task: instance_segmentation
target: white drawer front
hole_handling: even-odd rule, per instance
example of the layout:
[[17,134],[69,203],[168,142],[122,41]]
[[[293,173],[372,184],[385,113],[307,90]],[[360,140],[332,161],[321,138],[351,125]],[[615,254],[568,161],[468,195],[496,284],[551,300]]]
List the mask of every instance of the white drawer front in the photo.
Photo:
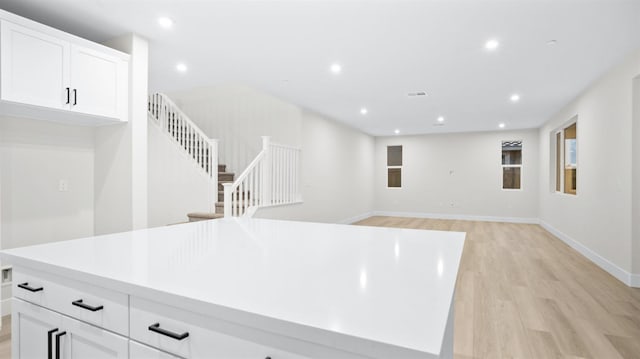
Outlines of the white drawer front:
[[129,332],[128,323],[128,295],[65,278],[52,276],[46,273],[37,272],[21,268],[13,271],[13,292],[15,297],[28,301],[67,315],[77,319],[127,336]]
[[178,359],[178,357],[173,356],[159,350],[133,341],[129,341],[129,353],[130,359]]
[[[189,359],[203,358],[214,359],[218,358],[223,359],[303,359],[306,357],[254,343],[191,324],[184,320],[194,314],[172,307],[131,296],[131,338],[135,340],[170,353]],[[155,326],[154,330],[149,328]],[[180,339],[180,335],[185,337]]]

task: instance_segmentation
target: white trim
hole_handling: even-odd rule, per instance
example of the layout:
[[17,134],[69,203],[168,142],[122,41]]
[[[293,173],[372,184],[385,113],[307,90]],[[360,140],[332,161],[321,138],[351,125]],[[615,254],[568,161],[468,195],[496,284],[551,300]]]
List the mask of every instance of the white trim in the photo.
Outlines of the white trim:
[[472,215],[447,214],[435,213],[411,212],[380,211],[373,211],[371,215],[376,216],[404,217],[417,218],[445,219],[454,220],[461,220],[480,221],[495,222],[516,223],[535,224],[539,224],[539,218],[513,217],[484,216]]
[[8,298],[1,301],[1,316],[3,317],[11,314],[12,308],[12,298]]
[[571,237],[558,230],[546,222],[541,220],[540,225],[545,229],[571,247],[598,266],[628,286],[635,287],[640,287],[640,275],[636,274],[631,274],[584,245]]
[[370,217],[374,215],[374,212],[366,212],[361,214],[336,222],[339,224],[352,224]]

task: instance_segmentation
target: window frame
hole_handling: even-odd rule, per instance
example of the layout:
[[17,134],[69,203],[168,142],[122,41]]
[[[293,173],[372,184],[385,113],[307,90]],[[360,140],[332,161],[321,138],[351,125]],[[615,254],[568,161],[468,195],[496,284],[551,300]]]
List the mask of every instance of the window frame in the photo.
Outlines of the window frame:
[[[385,178],[386,188],[394,190],[401,189],[403,188],[403,182],[404,184],[403,176],[404,170],[403,172],[404,162],[404,149],[403,145],[399,144],[389,145],[385,146],[386,152],[386,163]],[[401,147],[402,151],[401,159],[402,165],[398,166],[388,166],[389,147]],[[400,169],[400,187],[389,187],[389,169]]]
[[[554,175],[551,179],[553,183],[553,189],[552,193],[573,198],[578,196],[578,187],[577,171],[580,166],[580,156],[578,136],[578,115],[574,115],[571,119],[552,131],[554,146],[553,156],[554,166]],[[565,149],[566,145],[565,138],[565,130],[574,125],[576,126],[576,162],[575,166],[576,172],[576,189],[575,193],[565,192],[565,183],[566,157]],[[560,141],[557,141],[558,133],[560,136]],[[559,177],[559,189],[557,185],[558,176]],[[558,166],[558,158],[561,162]],[[558,174],[558,169],[561,172]]]
[[[500,171],[500,175],[501,191],[522,191],[524,187],[523,175],[524,171],[523,169],[524,157],[524,140],[520,139],[521,140],[500,140],[500,164],[501,166]],[[513,165],[507,164],[506,165],[502,163],[502,159],[503,145],[504,142],[512,142],[515,141],[521,141],[521,159],[520,164]],[[520,188],[504,188],[504,168],[520,168]]]

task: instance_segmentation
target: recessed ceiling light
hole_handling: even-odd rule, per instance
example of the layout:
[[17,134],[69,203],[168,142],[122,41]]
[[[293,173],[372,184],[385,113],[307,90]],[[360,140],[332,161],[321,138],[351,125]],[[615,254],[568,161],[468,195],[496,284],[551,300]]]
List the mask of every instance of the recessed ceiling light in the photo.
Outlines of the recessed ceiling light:
[[518,102],[520,99],[520,95],[518,94],[513,94],[510,96],[510,100],[513,102]]
[[400,130],[399,129],[395,129],[394,132],[396,135],[400,133]]
[[162,27],[167,29],[172,27],[173,25],[173,20],[167,17],[159,17],[157,20],[158,24]]
[[360,112],[362,115],[366,115],[368,112],[369,111],[365,108],[361,108]]
[[176,70],[183,73],[187,71],[188,68],[187,68],[186,64],[182,63],[178,63],[176,66]]
[[545,43],[548,45],[552,46],[557,44],[558,42],[557,40],[551,39],[553,40],[549,40]]
[[497,126],[500,128],[505,128],[505,123],[501,123]]
[[437,121],[441,123],[444,122],[444,117],[441,116],[437,118]]
[[499,46],[499,42],[495,39],[489,39],[485,44],[485,49],[490,50],[496,50]]
[[331,65],[330,69],[332,73],[337,74],[341,73],[342,69],[342,66],[339,64],[335,63]]

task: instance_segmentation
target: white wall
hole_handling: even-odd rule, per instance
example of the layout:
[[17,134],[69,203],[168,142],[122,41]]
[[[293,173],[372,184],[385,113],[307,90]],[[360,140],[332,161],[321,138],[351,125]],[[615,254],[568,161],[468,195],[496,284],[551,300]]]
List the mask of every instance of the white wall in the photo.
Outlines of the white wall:
[[129,121],[124,124],[100,127],[95,130],[95,234],[113,233],[146,227],[148,218],[147,179],[147,116],[148,45],[146,40],[130,34],[110,41],[106,44],[131,55],[129,70]]
[[[443,218],[470,218],[494,220],[534,221],[537,217],[538,179],[538,130],[526,130],[522,131],[507,131],[411,136],[376,137],[375,162],[375,199],[374,210],[380,214],[389,214]],[[523,140],[522,191],[502,191],[501,146],[503,140]],[[387,188],[386,147],[390,145],[403,145],[402,188]]]
[[632,252],[632,271],[635,275],[636,286],[640,287],[640,75],[633,80],[633,112],[632,135],[632,146],[633,150],[632,155],[632,165],[633,171],[632,176],[633,180],[632,187]]
[[261,218],[272,218],[322,222],[351,222],[364,214],[370,213],[373,207],[373,164],[374,138],[361,132],[337,123],[321,115],[305,111],[302,116],[301,135],[302,162],[301,177],[302,194],[304,203],[295,205],[260,209],[255,216]]
[[[94,144],[93,129],[88,127],[65,125],[51,122],[0,117],[0,192],[2,247],[4,249],[91,236],[94,232]],[[66,180],[68,184],[68,192],[59,192],[59,180]]]
[[149,226],[152,227],[178,223],[188,221],[187,213],[194,212],[209,212],[214,202],[214,192],[215,187],[206,173],[195,165],[193,159],[183,150],[164,132],[156,124],[150,123],[148,127],[148,142],[149,146],[148,159],[148,192]]
[[[545,225],[619,278],[627,282],[631,266],[632,148],[632,79],[640,73],[640,52],[636,52],[609,72],[540,128],[540,156],[542,160],[540,168],[540,217]],[[554,180],[550,133],[576,115],[578,116],[578,168],[576,196],[557,194],[551,189]]]
[[201,88],[175,93],[167,94],[180,108],[191,119],[211,138],[219,139],[219,159],[221,164],[226,164],[229,171],[239,173],[252,161],[262,148],[262,141],[261,136],[268,135],[272,137],[272,143],[276,143],[299,146],[300,140],[301,111],[298,107],[269,95],[240,85],[227,85],[223,86]]

